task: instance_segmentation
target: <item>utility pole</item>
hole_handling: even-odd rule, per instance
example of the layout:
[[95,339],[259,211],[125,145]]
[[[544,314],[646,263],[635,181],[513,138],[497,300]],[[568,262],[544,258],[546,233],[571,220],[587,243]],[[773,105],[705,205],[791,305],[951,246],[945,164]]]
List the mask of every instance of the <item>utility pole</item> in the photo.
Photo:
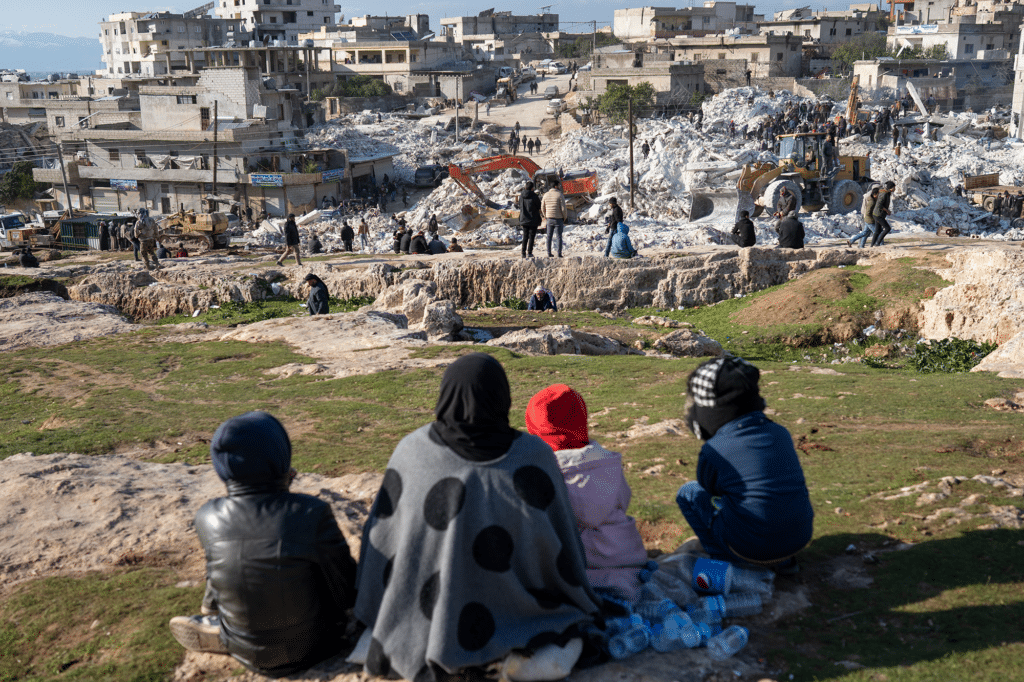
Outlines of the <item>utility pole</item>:
[[629,175],[630,197],[630,208],[635,209],[635,192],[634,169],[634,135],[632,95],[628,96],[628,116],[629,138]]
[[218,156],[218,100],[215,100],[214,105],[214,119],[213,123],[214,127],[213,134],[213,170],[212,193],[215,197],[217,194],[217,178]]
[[592,20],[592,47],[591,62],[593,65],[594,55],[596,52],[596,32],[597,24],[596,20]]
[[70,218],[73,215],[71,203],[71,197],[68,186],[67,178],[61,145],[57,142],[58,157],[62,174],[64,191],[67,203],[66,209]]

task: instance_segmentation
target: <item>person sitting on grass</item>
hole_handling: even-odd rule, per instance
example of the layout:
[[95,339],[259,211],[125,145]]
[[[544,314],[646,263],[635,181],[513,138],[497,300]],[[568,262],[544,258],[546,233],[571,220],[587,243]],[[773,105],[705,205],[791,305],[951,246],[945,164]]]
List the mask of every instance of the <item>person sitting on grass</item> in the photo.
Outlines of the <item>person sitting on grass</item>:
[[678,491],[676,503],[711,558],[751,564],[779,570],[796,570],[795,555],[811,541],[814,515],[801,466],[789,431],[764,415],[765,402],[758,391],[759,369],[740,358],[728,355],[702,363],[688,378],[686,423],[703,444],[699,454],[695,481],[684,484]]
[[647,554],[633,518],[626,514],[631,496],[631,489],[624,477],[621,454],[607,450],[588,437],[587,408],[581,395],[567,385],[556,384],[543,389],[532,397],[526,409],[525,421],[528,432],[539,437],[553,449],[565,482],[584,548],[590,585],[600,593],[607,590],[612,597],[633,603],[638,600],[640,587],[639,571],[647,561]]
[[207,501],[195,516],[195,527],[206,556],[207,583],[201,615],[172,617],[169,627],[176,640],[189,650],[231,655],[251,671],[273,677],[294,674],[340,652],[347,623],[346,612],[355,600],[356,565],[328,503],[313,496],[288,492],[296,471],[290,468],[292,445],[281,422],[265,412],[250,412],[223,422],[214,434],[210,447],[213,468],[226,485],[227,496]]

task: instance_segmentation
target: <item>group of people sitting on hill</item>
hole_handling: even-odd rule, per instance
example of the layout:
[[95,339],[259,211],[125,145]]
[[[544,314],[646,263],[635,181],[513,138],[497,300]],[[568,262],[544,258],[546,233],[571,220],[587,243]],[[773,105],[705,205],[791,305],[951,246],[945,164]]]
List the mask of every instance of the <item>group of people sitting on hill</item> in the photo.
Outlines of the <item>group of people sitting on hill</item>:
[[[632,493],[623,473],[622,456],[590,439],[588,408],[581,394],[565,384],[550,385],[533,395],[525,409],[526,434],[509,425],[512,393],[503,366],[489,354],[473,353],[455,360],[443,374],[433,420],[403,438],[392,455],[363,531],[357,567],[327,501],[288,491],[296,472],[291,467],[291,445],[284,427],[269,413],[249,412],[220,425],[210,443],[212,466],[227,486],[227,496],[206,502],[194,521],[207,560],[207,587],[201,615],[173,618],[170,627],[178,641],[191,650],[229,654],[251,670],[274,677],[295,673],[344,650],[348,608],[365,628],[361,658],[369,674],[425,682],[478,673],[510,656],[529,657],[555,646],[571,667],[602,660],[591,630],[638,599],[647,554],[633,519],[627,513]],[[810,541],[813,515],[803,475],[789,432],[766,417],[758,385],[760,371],[742,359],[727,355],[703,363],[688,377],[686,422],[702,441],[696,480],[681,487],[676,502],[710,557],[779,569],[792,567],[794,555]]]

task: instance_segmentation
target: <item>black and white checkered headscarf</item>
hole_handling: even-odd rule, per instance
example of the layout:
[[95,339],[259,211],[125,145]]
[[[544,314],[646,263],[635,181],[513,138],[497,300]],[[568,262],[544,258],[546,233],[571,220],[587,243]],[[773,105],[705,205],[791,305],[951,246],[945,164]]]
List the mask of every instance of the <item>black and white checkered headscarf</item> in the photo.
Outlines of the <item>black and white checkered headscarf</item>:
[[764,409],[764,402],[759,393],[758,384],[759,370],[741,358],[726,354],[725,356],[707,361],[694,370],[689,377],[687,393],[691,404],[687,411],[687,423],[696,435],[703,440],[710,438],[722,425],[750,411]]

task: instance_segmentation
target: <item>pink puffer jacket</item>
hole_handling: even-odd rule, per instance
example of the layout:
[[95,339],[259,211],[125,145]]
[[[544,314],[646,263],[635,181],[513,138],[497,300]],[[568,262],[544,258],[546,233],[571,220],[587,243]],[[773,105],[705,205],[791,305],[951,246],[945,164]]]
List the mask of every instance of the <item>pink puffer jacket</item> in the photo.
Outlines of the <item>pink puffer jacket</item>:
[[632,494],[623,474],[621,454],[607,450],[592,440],[585,448],[555,451],[556,458],[563,474],[586,554],[588,576],[593,587],[614,588],[632,603],[638,599],[640,586],[637,573],[647,560],[647,554],[633,518],[626,514]]

